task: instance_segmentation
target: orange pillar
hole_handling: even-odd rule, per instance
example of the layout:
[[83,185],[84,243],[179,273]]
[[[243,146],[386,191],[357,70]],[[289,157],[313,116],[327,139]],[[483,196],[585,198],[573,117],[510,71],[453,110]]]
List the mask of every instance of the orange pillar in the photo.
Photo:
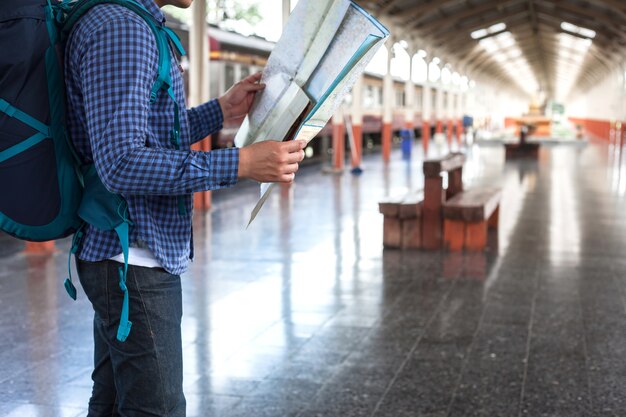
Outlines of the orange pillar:
[[435,132],[436,134],[440,134],[443,133],[443,122],[441,120],[437,120],[436,123],[436,127]]
[[354,174],[358,174],[362,172],[361,166],[363,142],[363,115],[362,102],[363,76],[359,76],[354,85],[352,91],[352,102],[350,111],[351,133],[350,139],[352,140],[350,148],[351,164],[351,172]]
[[430,122],[426,120],[424,120],[422,126],[422,144],[424,153],[424,157],[426,158],[428,154],[428,149],[430,137]]
[[[211,205],[211,191],[195,192],[194,195],[194,209],[202,210],[206,210],[210,209]],[[192,146],[193,151],[194,150],[207,152],[211,150],[211,137],[209,136],[198,142]]]
[[391,122],[384,122],[382,129],[382,153],[384,162],[388,162],[390,159],[391,148],[392,136],[392,126]]
[[362,156],[363,136],[363,132],[362,125],[358,124],[352,124],[352,130],[354,141],[354,149],[352,149],[351,160],[351,165],[352,169],[359,169],[361,165]]
[[452,142],[453,134],[453,123],[452,119],[448,119],[447,124],[447,138],[449,146],[451,146]]
[[37,242],[33,242],[27,241],[25,247],[25,252],[31,254],[50,254],[56,252],[55,241]]
[[342,120],[338,117],[334,117],[332,126],[333,138],[332,144],[333,148],[333,168],[336,170],[341,170],[344,168],[345,150],[345,127],[343,123],[338,120]]
[[383,96],[382,129],[381,135],[382,141],[382,156],[385,163],[389,162],[390,158],[392,137],[392,130],[394,99],[394,95],[393,80],[391,74],[391,61],[394,53],[393,52],[394,39],[389,39],[386,44],[387,52],[387,70],[383,80]]

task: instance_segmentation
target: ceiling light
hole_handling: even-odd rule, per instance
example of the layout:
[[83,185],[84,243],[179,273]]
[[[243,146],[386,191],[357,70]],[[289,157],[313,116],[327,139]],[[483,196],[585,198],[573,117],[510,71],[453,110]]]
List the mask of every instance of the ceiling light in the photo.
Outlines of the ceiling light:
[[488,29],[489,33],[493,33],[505,30],[506,28],[506,24],[502,22],[500,22],[489,27]]
[[568,22],[561,22],[561,29],[565,31],[580,35],[586,38],[591,39],[595,38],[596,32],[590,29],[581,27]]
[[481,29],[471,32],[470,36],[474,39],[479,39],[484,37],[488,35],[488,33],[486,29]]
[[499,22],[487,28],[482,28],[474,31],[469,34],[474,39],[480,39],[486,37],[491,34],[497,33],[506,29],[506,24],[502,22]]

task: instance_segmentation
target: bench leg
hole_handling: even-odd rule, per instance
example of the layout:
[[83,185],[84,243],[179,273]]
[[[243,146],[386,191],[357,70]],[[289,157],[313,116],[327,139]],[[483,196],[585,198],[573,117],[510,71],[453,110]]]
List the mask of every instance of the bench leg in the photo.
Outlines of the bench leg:
[[486,220],[481,222],[473,223],[467,223],[465,230],[465,248],[470,251],[481,251],[485,248],[487,241],[487,232],[488,226]]
[[459,251],[463,250],[464,243],[465,237],[465,222],[459,221],[444,219],[444,244],[447,249],[451,251]]
[[498,229],[499,219],[499,205],[494,211],[488,221],[488,226],[493,229]]
[[442,180],[441,176],[434,178],[425,178],[424,199],[422,214],[422,245],[424,249],[436,250],[440,249],[442,244],[442,201],[443,203]]
[[385,216],[383,226],[383,244],[385,248],[400,248],[402,240],[401,241],[402,236],[401,223],[399,219],[391,217]]
[[401,247],[404,249],[417,249],[421,248],[421,218],[417,217],[419,218],[404,219],[401,226],[402,230]]

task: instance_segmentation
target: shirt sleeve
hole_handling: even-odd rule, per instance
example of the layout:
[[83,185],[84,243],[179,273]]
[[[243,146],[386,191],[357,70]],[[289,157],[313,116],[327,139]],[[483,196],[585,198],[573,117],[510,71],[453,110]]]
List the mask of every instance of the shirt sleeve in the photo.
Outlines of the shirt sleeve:
[[195,143],[223,128],[223,114],[221,108],[217,99],[213,99],[203,104],[188,110],[188,114],[191,134],[191,143]]
[[[150,107],[149,98],[151,89],[157,70],[158,53],[152,32],[143,22],[130,18],[117,18],[105,22],[87,39],[82,52],[79,68],[90,144],[96,169],[105,186],[112,192],[129,195],[177,195],[230,186],[236,183],[239,157],[238,150],[232,149],[204,152],[153,147],[146,147],[147,140],[152,133],[148,127]],[[196,111],[195,121],[203,119],[196,131],[207,130],[221,125],[221,116],[199,116],[214,111],[215,104],[208,103]],[[151,143],[161,143],[152,139]]]

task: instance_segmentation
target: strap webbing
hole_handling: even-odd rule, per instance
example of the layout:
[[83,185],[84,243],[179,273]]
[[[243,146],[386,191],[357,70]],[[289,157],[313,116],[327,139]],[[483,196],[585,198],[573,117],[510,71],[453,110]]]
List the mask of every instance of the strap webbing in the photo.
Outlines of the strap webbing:
[[161,29],[165,32],[168,37],[170,42],[173,44],[177,51],[179,55],[184,56],[186,53],[178,35],[171,29],[167,27],[163,26]]
[[34,146],[48,137],[40,133],[38,133],[30,137],[17,144],[10,147],[0,152],[0,163],[2,163],[9,159]]
[[124,260],[124,266],[119,268],[119,277],[120,275],[119,285],[124,294],[119,326],[117,334],[117,338],[120,342],[124,342],[127,338],[131,330],[132,323],[129,319],[129,298],[128,289],[126,284],[126,280],[128,268],[129,244],[129,226],[127,222],[123,222],[115,228],[115,232],[117,233],[122,249]]
[[49,126],[41,122],[24,112],[15,107],[5,100],[0,98],[0,111],[6,114],[10,117],[17,119],[36,130],[47,137],[51,136]]

